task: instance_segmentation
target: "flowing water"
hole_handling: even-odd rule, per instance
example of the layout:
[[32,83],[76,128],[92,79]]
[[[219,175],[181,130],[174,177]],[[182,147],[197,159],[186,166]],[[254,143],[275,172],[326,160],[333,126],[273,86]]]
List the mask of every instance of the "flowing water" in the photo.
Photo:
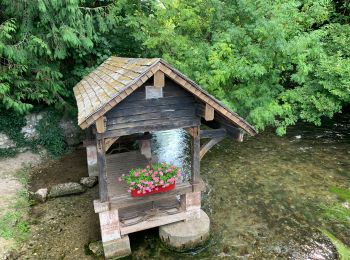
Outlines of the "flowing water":
[[[226,139],[210,151],[201,162],[201,174],[207,186],[203,196],[203,208],[211,218],[211,239],[208,245],[200,250],[188,252],[188,256],[202,258],[220,257],[250,259],[269,259],[280,258],[303,259],[337,259],[334,248],[327,238],[319,231],[323,228],[330,231],[350,246],[350,214],[347,223],[340,223],[336,220],[331,221],[324,216],[327,207],[337,202],[336,196],[329,190],[333,187],[350,189],[350,118],[344,115],[334,123],[326,121],[324,126],[317,128],[313,126],[301,125],[291,128],[285,137],[277,137],[271,130],[240,143]],[[154,148],[160,159],[183,167],[185,173],[189,174],[189,138],[183,130],[163,132],[156,134]],[[150,239],[140,243],[140,254],[150,257],[171,257],[172,253],[159,249],[157,240]],[[155,255],[145,253],[149,247],[154,248]]]
[[[300,125],[291,128],[285,137],[277,137],[272,131],[268,131],[239,143],[228,138],[220,143],[207,153],[201,162],[201,174],[207,188],[202,197],[202,207],[211,219],[211,239],[204,247],[185,253],[174,253],[165,248],[160,242],[156,229],[149,230],[129,235],[133,253],[130,259],[183,259],[187,258],[210,259],[216,258],[239,259],[338,259],[335,248],[320,230],[328,230],[345,244],[350,245],[350,210],[345,211],[348,215],[341,221],[326,214],[330,208],[341,205],[335,194],[330,191],[333,187],[350,189],[350,117],[345,115],[333,121],[326,122],[323,127]],[[30,247],[26,247],[25,256],[35,251],[38,256],[54,259],[73,259],[72,255],[80,259],[91,259],[93,256],[87,256],[82,248],[91,240],[99,238],[98,219],[91,206],[93,197],[98,193],[94,190],[86,195],[53,200],[33,208],[36,228],[33,236],[56,236],[61,233],[52,233],[56,228],[45,228],[47,216],[56,215],[52,211],[66,212],[64,216],[54,218],[58,229],[74,230],[60,236],[74,237],[65,243],[61,240],[55,243],[34,241]],[[159,160],[173,163],[183,168],[186,178],[189,174],[189,138],[183,130],[158,132],[153,143],[153,148]],[[80,163],[66,163],[74,157],[62,158],[59,169],[66,174],[74,173],[74,168],[86,167]],[[74,165],[73,168],[61,169],[66,165]],[[50,248],[51,255],[42,253]],[[43,171],[51,171],[53,167]]]

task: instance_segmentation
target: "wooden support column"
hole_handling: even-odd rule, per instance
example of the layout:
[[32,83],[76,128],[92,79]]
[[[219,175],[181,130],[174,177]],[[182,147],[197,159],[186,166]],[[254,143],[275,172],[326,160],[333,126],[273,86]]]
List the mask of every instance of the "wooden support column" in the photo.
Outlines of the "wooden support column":
[[186,213],[186,221],[187,221],[200,218],[201,206],[201,192],[199,191],[197,192],[193,192],[184,194],[180,196],[180,199],[181,207]]
[[90,144],[86,146],[87,161],[88,167],[88,175],[91,176],[98,176],[98,171],[97,154],[96,141],[94,141],[93,144]]
[[192,161],[191,168],[191,179],[192,183],[193,191],[200,191],[200,140],[200,127],[198,126],[199,127],[194,127],[190,129],[191,134],[192,138],[192,142],[191,157]]
[[106,165],[105,144],[105,139],[103,134],[105,131],[105,126],[104,117],[100,117],[96,122],[96,128],[97,132],[96,136],[97,144],[97,157],[99,172],[99,188],[100,202],[104,202],[108,200],[107,179]]

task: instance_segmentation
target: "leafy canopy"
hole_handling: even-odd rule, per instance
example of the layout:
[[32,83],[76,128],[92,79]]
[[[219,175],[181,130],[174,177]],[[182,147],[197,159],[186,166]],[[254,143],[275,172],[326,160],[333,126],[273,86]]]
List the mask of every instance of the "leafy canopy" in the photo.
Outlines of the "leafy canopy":
[[15,1],[5,0],[0,3],[0,98],[3,108],[23,113],[39,102],[70,109],[75,106],[71,88],[85,75],[110,55],[137,57],[161,57],[198,82],[210,92],[261,130],[268,126],[275,126],[278,134],[283,135],[288,126],[303,121],[320,125],[323,117],[332,117],[350,103],[350,48],[348,44],[350,37],[350,1],[310,0],[297,1],[291,0],[265,1],[245,0],[157,0],[139,1],[133,0],[107,1],[77,0],[39,0]]

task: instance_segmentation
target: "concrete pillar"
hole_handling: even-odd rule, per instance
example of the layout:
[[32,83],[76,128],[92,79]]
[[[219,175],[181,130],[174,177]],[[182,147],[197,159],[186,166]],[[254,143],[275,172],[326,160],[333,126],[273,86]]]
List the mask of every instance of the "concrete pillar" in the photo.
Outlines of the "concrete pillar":
[[165,245],[170,248],[176,251],[186,251],[203,245],[209,239],[210,222],[209,218],[205,212],[201,210],[200,214],[200,218],[166,225],[159,227],[159,234],[160,238]]
[[148,160],[151,160],[152,159],[151,144],[151,139],[147,139],[145,140],[140,140],[139,142],[140,150],[141,154],[145,156]]
[[98,172],[97,157],[97,153],[96,144],[90,144],[86,146],[87,161],[88,167],[88,172],[89,176],[98,176]]
[[131,254],[130,242],[128,236],[121,236],[120,231],[119,213],[117,209],[111,210],[108,202],[100,202],[99,200],[95,200],[94,203],[95,212],[99,214],[102,242],[106,259],[123,257]]

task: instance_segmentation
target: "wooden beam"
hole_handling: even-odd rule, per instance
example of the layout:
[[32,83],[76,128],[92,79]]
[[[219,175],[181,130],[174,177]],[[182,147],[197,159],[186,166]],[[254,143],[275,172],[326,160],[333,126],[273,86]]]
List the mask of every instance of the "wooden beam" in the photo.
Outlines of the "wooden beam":
[[99,189],[100,201],[105,203],[108,199],[107,181],[106,168],[106,164],[105,145],[105,141],[103,137],[102,138],[98,135],[96,136],[97,144],[97,159],[99,171]]
[[109,149],[113,144],[114,143],[120,138],[118,137],[114,137],[112,138],[105,138],[105,151],[107,152]]
[[127,226],[122,226],[120,227],[121,235],[125,235],[131,233],[143,230],[161,226],[172,223],[181,221],[187,219],[187,215],[186,212],[180,211],[180,212],[173,214],[170,215],[166,213],[160,213],[153,215],[155,216],[150,216],[145,220],[139,223],[133,225]]
[[159,70],[155,72],[154,77],[154,85],[156,88],[160,88],[164,87],[165,83],[164,73],[160,70]]
[[[131,197],[130,194],[126,192],[126,193],[121,195],[115,196],[110,198],[111,208],[112,209],[116,209],[128,207],[138,205],[144,204],[148,202],[155,201],[164,200],[166,199],[175,197],[176,195],[180,195],[193,192],[192,191],[192,185],[188,182],[182,182],[184,183],[177,184],[175,189],[167,192],[149,195],[142,197]],[[198,188],[201,192],[205,189],[205,185],[202,179],[200,177],[199,179],[199,183]]]
[[105,122],[105,117],[101,117],[99,118],[95,121],[96,129],[98,133],[104,133],[106,129]]
[[200,152],[200,161],[204,156],[211,148],[225,138],[223,137],[218,137],[211,139],[211,140],[201,147]]
[[191,131],[193,135],[192,134],[191,159],[192,163],[191,164],[191,173],[192,187],[192,191],[194,192],[199,190],[200,170],[200,126],[196,127],[193,127]]
[[222,128],[218,128],[220,129],[203,130],[200,131],[200,135],[201,139],[210,138],[225,137],[227,132],[226,129]]
[[200,121],[199,118],[180,118],[177,120],[169,120],[169,122],[164,122],[159,121],[158,124],[153,124],[153,125],[149,122],[147,125],[131,127],[127,128],[110,130],[111,129],[107,129],[106,133],[104,134],[105,138],[112,137],[128,135],[137,133],[141,133],[155,131],[169,130],[174,129],[183,128],[187,128],[195,126],[200,125]]
[[213,107],[208,104],[206,104],[205,107],[205,113],[204,117],[206,121],[210,121],[214,120],[214,111],[215,111]]

